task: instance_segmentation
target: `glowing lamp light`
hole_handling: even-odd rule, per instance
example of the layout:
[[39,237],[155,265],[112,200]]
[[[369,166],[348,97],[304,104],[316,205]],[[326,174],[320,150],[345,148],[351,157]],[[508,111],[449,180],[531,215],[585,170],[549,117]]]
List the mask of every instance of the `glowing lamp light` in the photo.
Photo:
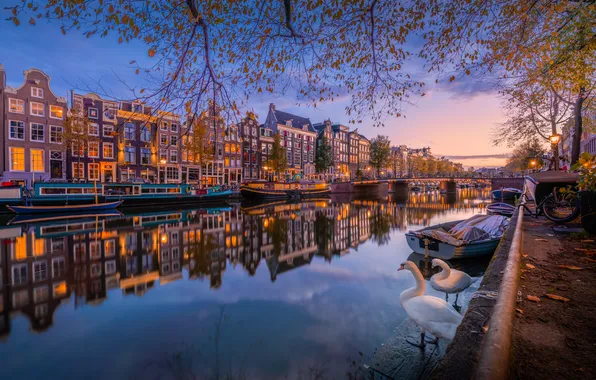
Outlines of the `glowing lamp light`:
[[164,165],[165,165],[167,161],[165,161],[167,160],[162,158],[160,161],[161,164]]
[[551,144],[553,145],[557,145],[560,141],[561,135],[557,134],[554,134],[549,137],[549,139]]
[[163,243],[167,243],[167,241],[168,239],[166,234],[162,234],[161,237],[161,242]]
[[536,165],[536,161],[535,160],[531,160],[530,162],[530,166],[532,166],[532,167]]

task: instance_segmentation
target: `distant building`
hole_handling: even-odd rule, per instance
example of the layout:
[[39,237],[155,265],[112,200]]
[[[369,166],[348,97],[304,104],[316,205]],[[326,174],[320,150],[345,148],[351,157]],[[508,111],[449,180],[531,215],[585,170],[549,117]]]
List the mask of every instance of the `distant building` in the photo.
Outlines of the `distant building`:
[[274,138],[273,137],[273,130],[263,124],[260,127],[260,135],[259,139],[260,153],[261,168],[260,173],[260,179],[272,180],[272,170],[267,166],[269,157],[273,147]]
[[242,173],[243,169],[242,158],[242,146],[240,134],[238,126],[232,125],[226,128],[224,135],[224,172],[223,183],[228,185],[233,184],[239,184],[242,180]]
[[370,175],[371,171],[370,164],[370,141],[363,135],[359,134],[358,129],[356,129],[349,133],[348,143],[349,155],[349,164],[350,178],[354,179],[358,177],[359,170],[363,176]]
[[86,148],[79,152],[75,149],[68,149],[67,154],[67,178],[72,179],[103,182],[115,182],[118,178],[118,164],[117,149],[118,145],[117,116],[119,104],[113,101],[103,99],[96,94],[90,93],[84,95],[76,94],[71,91],[71,101],[72,107],[69,112],[78,112],[87,116],[91,122],[88,133],[89,141]]
[[315,153],[315,144],[317,133],[313,127],[311,121],[307,118],[280,111],[275,109],[275,105],[271,102],[268,114],[264,125],[266,129],[268,128],[274,133],[279,133],[281,137],[282,146],[287,150],[288,166],[287,174],[293,175],[298,174],[309,176],[315,173],[314,163]]
[[156,122],[159,126],[156,130],[156,141],[154,142],[159,148],[159,155],[156,163],[158,170],[158,174],[159,182],[166,183],[180,183],[187,180],[188,174],[186,168],[182,168],[182,146],[181,131],[182,131],[180,115],[168,112],[158,111]]
[[251,113],[243,119],[241,120],[239,132],[240,132],[242,139],[242,152],[243,174],[243,180],[255,180],[260,179],[260,174],[262,165],[260,141],[261,129],[255,115]]
[[327,143],[332,147],[333,166],[327,169],[326,175],[328,178],[343,179],[350,179],[349,160],[349,127],[337,123],[333,123],[329,120],[312,125],[317,132],[317,144],[322,141],[323,136],[327,139]]
[[56,96],[52,91],[50,85],[50,77],[39,69],[29,69],[24,72],[24,83],[18,88],[6,87],[6,73],[0,64],[0,90],[2,106],[0,110],[2,133],[0,139],[2,150],[0,157],[0,163],[5,181],[11,181],[29,186],[34,180],[66,179],[66,160],[65,147],[61,139],[63,125],[67,110],[67,101],[65,97]]
[[[120,181],[133,181],[137,179],[145,179],[155,183],[156,180],[158,159],[156,146],[155,146],[158,118],[153,115],[153,109],[138,101],[122,101],[118,113],[118,123],[120,130],[118,141],[118,164],[120,171]],[[175,170],[168,171],[174,175]]]

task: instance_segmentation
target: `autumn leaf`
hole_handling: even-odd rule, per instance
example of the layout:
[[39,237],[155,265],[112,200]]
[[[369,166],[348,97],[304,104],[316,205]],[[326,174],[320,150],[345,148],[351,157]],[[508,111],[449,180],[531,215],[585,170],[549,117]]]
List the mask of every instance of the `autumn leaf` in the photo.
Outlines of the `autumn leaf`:
[[520,308],[516,308],[516,312],[520,314],[523,314],[523,310]]
[[453,82],[455,80],[455,76],[451,76],[453,77],[450,77],[449,82]]
[[547,242],[547,240],[543,238],[536,238],[535,241],[538,241]]
[[594,240],[581,240],[581,243],[594,243]]
[[560,265],[561,268],[572,270],[582,270],[583,268],[575,266],[567,265]]
[[152,48],[148,50],[148,55],[150,58],[154,56],[156,52],[154,52],[156,51]]
[[530,269],[535,269],[535,266],[531,264],[528,264],[527,262],[526,267]]
[[564,297],[553,294],[546,294],[546,298],[547,297],[551,299],[560,301],[565,302],[569,302],[569,299]]
[[542,300],[539,297],[531,295],[529,295],[528,294],[527,299],[534,302],[539,302]]
[[14,24],[17,26],[21,25],[20,24],[20,22],[17,17],[13,17],[10,19],[12,19]]

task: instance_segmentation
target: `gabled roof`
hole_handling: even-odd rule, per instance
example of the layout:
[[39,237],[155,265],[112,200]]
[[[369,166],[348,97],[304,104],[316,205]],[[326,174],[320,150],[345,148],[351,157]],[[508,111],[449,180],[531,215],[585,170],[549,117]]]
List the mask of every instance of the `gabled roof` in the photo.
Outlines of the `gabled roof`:
[[287,120],[291,120],[291,124],[293,128],[302,129],[305,124],[308,125],[308,132],[316,132],[309,118],[306,118],[278,110],[274,110],[274,115],[276,119],[279,124],[286,124]]

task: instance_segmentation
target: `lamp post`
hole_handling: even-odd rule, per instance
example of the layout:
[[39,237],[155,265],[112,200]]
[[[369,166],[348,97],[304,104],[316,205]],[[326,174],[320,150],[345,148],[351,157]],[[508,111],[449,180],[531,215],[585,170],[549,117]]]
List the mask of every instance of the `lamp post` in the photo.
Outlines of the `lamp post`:
[[560,141],[561,137],[562,136],[554,132],[554,134],[549,137],[549,138],[553,152],[554,168],[555,172],[559,170],[559,154],[558,145]]
[[533,171],[536,165],[536,160],[532,159],[530,162],[530,167],[531,169],[529,170]]

